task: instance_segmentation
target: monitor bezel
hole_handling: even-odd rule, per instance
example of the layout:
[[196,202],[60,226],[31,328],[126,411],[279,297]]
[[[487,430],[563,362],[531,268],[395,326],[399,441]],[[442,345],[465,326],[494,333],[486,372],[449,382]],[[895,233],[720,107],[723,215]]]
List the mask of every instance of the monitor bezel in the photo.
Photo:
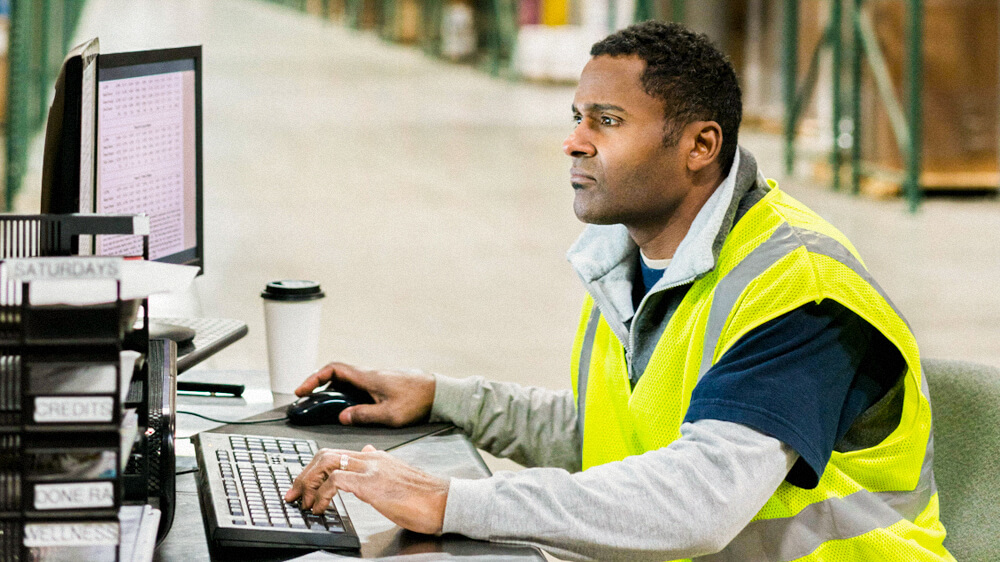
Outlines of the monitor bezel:
[[[196,238],[195,257],[189,260],[162,258],[155,261],[198,266],[200,270],[199,275],[204,273],[203,179],[202,124],[202,46],[189,46],[172,48],[104,54],[98,55],[97,78],[97,87],[99,96],[102,71],[123,67],[167,62],[190,59],[194,61],[195,82],[195,166],[196,188]],[[95,177],[94,198],[94,210],[96,207],[98,186]],[[95,129],[95,137],[99,126],[100,112],[99,109]],[[95,169],[100,163],[96,162]]]
[[[97,81],[97,68],[100,47],[99,40],[95,37],[81,43],[72,48],[64,59],[54,86],[54,93],[46,121],[42,175],[41,203],[40,212],[58,214],[93,212],[96,183]],[[90,66],[94,66],[93,101],[91,127],[91,165],[89,171],[91,188],[89,209],[82,208],[81,184],[83,176],[81,168],[83,127],[85,73]]]

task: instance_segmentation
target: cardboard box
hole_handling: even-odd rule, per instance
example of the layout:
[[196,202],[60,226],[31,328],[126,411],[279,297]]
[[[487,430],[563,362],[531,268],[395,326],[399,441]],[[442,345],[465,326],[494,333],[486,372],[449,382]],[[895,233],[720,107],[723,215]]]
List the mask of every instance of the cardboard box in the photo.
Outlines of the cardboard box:
[[[1000,61],[998,39],[1000,32],[997,3],[984,0],[925,0],[923,38],[922,123],[922,186],[926,188],[997,189],[1000,184],[1000,121],[997,108],[1000,103]],[[904,163],[884,105],[878,95],[871,72],[866,69],[863,92],[862,152],[865,162],[880,168],[902,172]],[[897,96],[905,110],[906,102],[904,79],[907,61],[907,9],[904,1],[896,0],[871,4],[874,27],[890,72]]]

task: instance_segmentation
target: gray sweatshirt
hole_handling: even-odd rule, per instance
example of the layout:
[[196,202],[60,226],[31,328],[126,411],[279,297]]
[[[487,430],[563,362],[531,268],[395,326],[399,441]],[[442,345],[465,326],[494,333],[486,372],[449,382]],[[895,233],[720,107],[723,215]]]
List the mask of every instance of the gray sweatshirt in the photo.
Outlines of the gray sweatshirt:
[[[533,468],[518,472],[503,472],[483,480],[451,479],[443,530],[479,539],[536,545],[562,558],[612,560],[666,560],[710,554],[723,549],[755,515],[781,483],[798,456],[780,441],[742,425],[713,419],[682,424],[680,438],[666,447],[582,471],[581,439],[573,393],[492,382],[476,377],[461,380],[438,376],[431,420],[451,422],[462,429],[479,448]],[[588,226],[568,257],[619,340],[624,341],[631,371],[641,373],[668,317],[655,325],[634,324],[630,290],[636,262],[620,258],[635,249],[622,226]],[[641,312],[650,297],[658,298],[710,271],[740,205],[753,199],[751,192],[759,184],[755,159],[741,148],[730,173],[696,217],[664,275],[639,307]]]

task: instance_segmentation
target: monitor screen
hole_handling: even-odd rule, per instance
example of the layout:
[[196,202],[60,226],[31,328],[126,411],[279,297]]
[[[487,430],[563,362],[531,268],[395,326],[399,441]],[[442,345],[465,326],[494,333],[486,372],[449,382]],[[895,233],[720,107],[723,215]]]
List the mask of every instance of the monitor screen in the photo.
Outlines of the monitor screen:
[[[201,102],[201,47],[182,48],[101,55],[98,60],[97,87],[97,164],[94,200],[96,213],[113,214],[146,213],[150,218],[149,257],[154,260],[203,266],[202,223]],[[97,236],[94,252],[100,255],[142,255],[141,239],[125,236]]]

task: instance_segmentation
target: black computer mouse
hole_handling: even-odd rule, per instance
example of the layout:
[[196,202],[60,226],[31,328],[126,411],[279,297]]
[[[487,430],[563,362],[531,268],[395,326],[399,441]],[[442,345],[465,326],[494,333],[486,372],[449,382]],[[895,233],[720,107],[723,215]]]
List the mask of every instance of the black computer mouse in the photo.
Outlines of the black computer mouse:
[[362,403],[370,404],[375,402],[368,393],[351,385],[341,382],[331,382],[328,386],[301,398],[287,408],[288,422],[294,425],[305,425],[338,424],[340,412],[351,406]]

